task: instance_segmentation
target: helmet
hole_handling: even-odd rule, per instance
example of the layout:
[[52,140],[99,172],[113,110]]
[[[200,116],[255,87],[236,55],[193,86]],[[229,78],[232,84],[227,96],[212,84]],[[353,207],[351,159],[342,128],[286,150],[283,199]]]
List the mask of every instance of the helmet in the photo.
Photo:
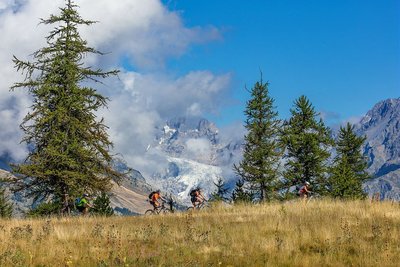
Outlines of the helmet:
[[83,197],[89,197],[89,194],[85,193],[84,192]]
[[157,193],[161,193],[160,192],[159,188],[158,190],[156,190]]
[[310,185],[310,184],[307,180],[305,183],[306,185]]

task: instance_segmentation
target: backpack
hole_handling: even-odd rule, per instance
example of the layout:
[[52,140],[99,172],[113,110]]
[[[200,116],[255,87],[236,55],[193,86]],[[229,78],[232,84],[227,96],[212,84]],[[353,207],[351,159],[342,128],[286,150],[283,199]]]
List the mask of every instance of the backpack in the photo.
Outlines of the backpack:
[[153,195],[157,192],[154,191],[150,193],[148,197],[151,201],[153,196]]
[[75,199],[75,206],[77,207],[81,206],[81,198],[79,197]]
[[192,198],[193,197],[196,195],[196,191],[198,190],[191,190],[189,194]]

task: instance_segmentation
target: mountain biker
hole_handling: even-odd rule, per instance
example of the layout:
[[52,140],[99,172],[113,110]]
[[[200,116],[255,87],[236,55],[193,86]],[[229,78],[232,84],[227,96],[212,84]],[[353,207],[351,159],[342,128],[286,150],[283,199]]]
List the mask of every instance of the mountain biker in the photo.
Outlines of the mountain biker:
[[78,211],[85,215],[87,214],[89,210],[92,206],[89,202],[89,195],[86,193],[84,193],[80,199],[77,199],[76,207]]
[[310,184],[307,180],[301,188],[300,188],[298,193],[299,193],[300,198],[305,199],[309,197],[312,192],[311,191],[310,189],[309,191],[310,185]]
[[151,198],[150,202],[153,206],[155,210],[156,209],[161,206],[161,204],[158,200],[166,201],[161,195],[161,194],[160,190],[158,190],[156,191],[151,194]]
[[196,189],[191,190],[190,194],[191,198],[191,200],[193,207],[195,207],[199,205],[206,200],[203,194],[202,193],[200,188],[196,188]]

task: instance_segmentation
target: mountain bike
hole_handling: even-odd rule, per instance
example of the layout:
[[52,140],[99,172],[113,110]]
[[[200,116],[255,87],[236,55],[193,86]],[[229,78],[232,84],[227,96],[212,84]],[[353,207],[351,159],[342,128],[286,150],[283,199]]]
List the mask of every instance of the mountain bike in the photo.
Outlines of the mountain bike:
[[188,211],[201,210],[209,207],[209,204],[207,200],[205,200],[201,202],[194,207],[192,206],[193,207],[188,207],[187,210]]
[[165,203],[166,202],[162,201],[161,205],[153,209],[149,209],[145,211],[145,215],[157,215],[161,213],[162,214],[166,214],[171,213],[171,209],[165,207]]
[[308,197],[304,200],[306,200],[306,203],[313,202],[319,199],[320,197],[320,195],[316,193],[312,192],[310,192]]

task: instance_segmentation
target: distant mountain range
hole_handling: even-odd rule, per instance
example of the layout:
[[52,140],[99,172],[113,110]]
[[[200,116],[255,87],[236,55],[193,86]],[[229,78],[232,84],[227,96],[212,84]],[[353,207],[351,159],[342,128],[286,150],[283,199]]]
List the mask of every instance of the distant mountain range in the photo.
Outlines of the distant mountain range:
[[[166,164],[162,166],[161,171],[155,171],[144,178],[140,172],[132,169],[128,176],[119,186],[115,185],[111,199],[112,205],[116,211],[122,214],[142,214],[145,209],[150,207],[146,201],[148,193],[153,189],[160,189],[175,196],[177,201],[182,205],[190,205],[188,194],[191,188],[200,186],[208,196],[217,189],[214,184],[219,178],[224,178],[228,187],[233,187],[236,178],[232,170],[232,165],[239,160],[242,154],[241,146],[243,138],[231,139],[222,137],[221,133],[213,123],[205,119],[180,117],[168,121],[163,125],[159,126],[153,143],[148,145],[147,154],[155,153],[164,157]],[[366,135],[367,139],[364,148],[364,154],[368,160],[368,170],[373,178],[364,183],[364,189],[371,196],[379,192],[380,199],[389,199],[400,200],[400,98],[378,102],[355,126],[358,135]],[[29,208],[30,202],[23,199],[23,195],[13,195],[13,200],[17,204],[18,214]],[[2,157],[0,161],[0,168],[7,169],[9,157]],[[124,171],[128,170],[127,164],[121,161],[116,165],[119,170]],[[2,171],[0,175],[6,175],[8,172]]]
[[[151,147],[159,150],[166,155],[169,162],[163,173],[155,173],[147,179],[149,183],[158,186],[162,189],[170,191],[179,196],[182,201],[188,202],[187,194],[190,188],[199,185],[208,195],[215,190],[214,182],[220,177],[225,178],[228,186],[232,186],[235,179],[232,169],[233,163],[238,161],[242,154],[241,147],[244,139],[222,139],[216,126],[212,123],[204,119],[192,120],[185,118],[177,118],[168,122],[163,126],[159,128],[159,133]],[[400,200],[400,98],[395,99],[387,99],[376,104],[355,126],[357,134],[367,137],[364,149],[364,154],[368,161],[368,171],[373,178],[365,182],[364,187],[365,191],[371,196],[379,192],[380,199],[391,199]]]
[[156,150],[158,154],[164,155],[168,163],[165,167],[163,171],[153,173],[147,179],[148,182],[158,188],[176,195],[179,201],[189,204],[189,191],[195,187],[201,187],[205,194],[209,195],[216,190],[215,184],[219,178],[224,178],[228,187],[234,183],[234,177],[232,169],[232,165],[241,155],[241,144],[243,139],[231,139],[223,138],[218,129],[213,123],[201,118],[186,118],[180,117],[168,121],[163,125],[158,128],[158,133],[153,144],[149,145],[148,153],[152,153]]
[[364,189],[370,196],[379,193],[380,199],[393,199],[400,200],[400,98],[395,99],[389,99],[378,103],[366,114],[356,126],[358,135],[366,135],[367,139],[364,149],[364,154],[368,159],[368,172],[373,175],[373,179],[369,180],[364,185]]

